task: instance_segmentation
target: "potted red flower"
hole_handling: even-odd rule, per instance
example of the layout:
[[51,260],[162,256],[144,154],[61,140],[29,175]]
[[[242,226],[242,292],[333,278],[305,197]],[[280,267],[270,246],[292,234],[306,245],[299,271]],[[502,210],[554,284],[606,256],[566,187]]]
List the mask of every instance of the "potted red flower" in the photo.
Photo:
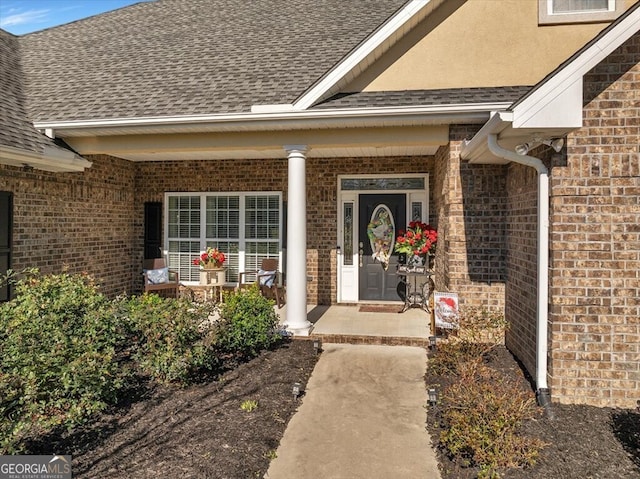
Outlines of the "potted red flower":
[[[428,255],[433,255],[435,252],[435,247],[438,236],[437,230],[429,225],[419,221],[410,222],[406,231],[400,230],[395,245],[394,250],[399,253],[403,253],[407,255],[407,263],[412,264],[416,264],[415,256],[419,258]],[[424,264],[420,258],[420,264]]]
[[203,269],[217,269],[221,268],[226,260],[225,254],[216,248],[206,248],[208,249],[204,252],[197,258],[193,260],[193,264],[199,266]]

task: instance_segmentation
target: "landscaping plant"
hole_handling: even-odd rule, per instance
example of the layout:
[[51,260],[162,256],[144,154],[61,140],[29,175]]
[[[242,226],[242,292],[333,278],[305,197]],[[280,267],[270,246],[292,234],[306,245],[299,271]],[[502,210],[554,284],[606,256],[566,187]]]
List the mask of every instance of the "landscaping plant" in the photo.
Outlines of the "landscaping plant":
[[71,428],[86,421],[96,413],[117,402],[124,388],[133,383],[134,376],[145,376],[162,383],[187,384],[199,375],[218,368],[214,328],[209,325],[210,308],[184,300],[164,299],[156,295],[126,297],[110,300],[101,294],[91,278],[86,275],[41,275],[36,269],[25,271],[18,280],[11,274],[15,287],[15,298],[0,305],[0,454],[23,452],[27,440],[46,435],[59,427]]
[[217,324],[217,344],[220,351],[224,354],[232,356],[236,359],[244,360],[257,356],[260,351],[270,348],[281,341],[282,337],[277,331],[278,317],[274,310],[274,302],[264,297],[260,292],[257,286],[253,285],[252,287],[227,295],[220,309],[220,320]]
[[57,275],[40,275],[37,270],[29,270],[15,285],[16,298],[0,305],[0,454],[20,452],[24,439],[46,433],[58,426],[71,426],[81,423],[94,413],[102,410],[117,397],[118,392],[125,383],[125,378],[116,360],[117,346],[123,335],[120,325],[110,312],[109,301],[101,294],[89,276],[63,274]]
[[439,378],[438,382],[446,385],[442,391],[438,410],[443,429],[440,435],[440,445],[457,461],[470,467],[478,467],[478,478],[497,478],[501,469],[513,467],[526,467],[534,464],[539,452],[544,445],[540,440],[519,436],[521,423],[538,415],[533,394],[503,379],[501,375],[488,366],[492,353],[503,341],[505,331],[508,326],[502,314],[481,308],[467,308],[461,312],[460,329],[457,333],[438,343],[436,350],[431,353],[429,363],[429,373]]
[[142,373],[161,383],[189,384],[197,374],[214,370],[219,366],[214,348],[215,334],[211,327],[203,327],[203,321],[211,312],[206,305],[201,305],[182,299],[163,298],[153,293],[122,299],[119,306],[120,314],[124,316],[132,352],[131,356]]

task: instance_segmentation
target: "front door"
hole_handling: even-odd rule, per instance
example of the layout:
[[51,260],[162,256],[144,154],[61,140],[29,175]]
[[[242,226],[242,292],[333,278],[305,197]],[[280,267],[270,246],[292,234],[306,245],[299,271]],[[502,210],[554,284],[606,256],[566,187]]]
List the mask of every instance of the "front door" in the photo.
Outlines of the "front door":
[[406,225],[406,216],[407,200],[405,194],[360,194],[358,198],[359,210],[358,234],[359,270],[358,280],[359,288],[359,301],[374,300],[395,301],[400,300],[396,291],[397,285],[396,267],[397,263],[397,253],[393,253],[393,245],[399,229],[404,229]]

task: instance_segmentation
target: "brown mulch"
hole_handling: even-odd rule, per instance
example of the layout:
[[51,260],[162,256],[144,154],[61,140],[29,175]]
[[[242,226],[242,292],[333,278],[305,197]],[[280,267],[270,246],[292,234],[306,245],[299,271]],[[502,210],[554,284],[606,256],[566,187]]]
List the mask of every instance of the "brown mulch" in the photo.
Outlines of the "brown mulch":
[[[577,405],[552,404],[549,415],[540,410],[537,418],[527,421],[523,426],[521,433],[526,436],[538,438],[548,445],[541,452],[536,464],[528,469],[512,469],[501,472],[501,478],[508,479],[618,479],[640,479],[640,411]],[[489,365],[516,381],[534,397],[534,392],[516,360],[504,347],[499,347],[493,354]],[[478,469],[453,462],[440,447],[436,447],[442,479],[472,479],[477,477]],[[440,420],[441,406],[429,408],[427,426],[433,442],[437,445],[442,425]],[[432,376],[427,373],[425,379],[427,384],[446,385],[448,378]]]
[[[274,455],[287,424],[299,406],[300,400],[294,400],[292,389],[295,382],[301,383],[304,388],[318,358],[311,341],[293,340],[273,351],[263,352],[260,356],[215,379],[183,389],[157,386],[140,397],[102,417],[98,424],[64,437],[48,438],[46,443],[31,448],[30,454],[69,454],[73,456],[72,472],[74,478],[208,478],[243,479],[264,476]],[[241,406],[245,400],[257,401],[257,408],[250,412],[242,410]]]
[[[146,478],[173,477],[182,479],[197,478],[262,478],[268,469],[288,422],[301,403],[292,397],[293,382],[306,383],[318,358],[310,341],[292,341],[273,351],[269,351],[218,378],[183,389],[156,386],[142,391],[128,403],[102,416],[98,423],[61,437],[52,437],[30,450],[30,454],[72,454],[74,478]],[[501,477],[508,479],[597,479],[640,479],[640,412],[634,410],[558,405],[553,404],[552,409],[555,419],[540,417],[525,423],[522,433],[542,439],[547,444],[533,469],[505,471]],[[505,348],[499,348],[491,363],[495,367],[521,381],[523,388],[531,389],[518,364]],[[442,479],[471,479],[477,476],[477,469],[461,467],[437,449]],[[439,433],[436,408],[429,408],[427,426],[435,444]],[[245,412],[240,407],[244,400],[257,400],[258,406],[253,412]],[[426,376],[427,385],[434,380]]]

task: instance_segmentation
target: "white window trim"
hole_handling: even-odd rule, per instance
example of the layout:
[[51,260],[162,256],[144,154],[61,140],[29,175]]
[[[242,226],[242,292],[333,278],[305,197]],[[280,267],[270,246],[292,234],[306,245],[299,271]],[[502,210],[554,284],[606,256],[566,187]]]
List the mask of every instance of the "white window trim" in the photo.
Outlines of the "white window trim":
[[[282,256],[283,228],[283,199],[282,192],[276,191],[255,191],[243,192],[231,191],[227,192],[213,191],[207,192],[165,192],[164,196],[163,215],[163,231],[164,250],[168,252],[169,245],[169,241],[177,241],[184,240],[184,238],[169,238],[169,198],[173,197],[196,196],[200,197],[201,207],[200,248],[200,252],[205,251],[207,242],[212,240],[206,237],[206,214],[204,214],[207,196],[236,196],[240,197],[240,212],[239,237],[237,240],[239,243],[239,263],[238,267],[240,272],[245,271],[245,246],[247,242],[272,242],[273,240],[250,238],[246,238],[245,227],[246,197],[251,196],[278,196],[279,220],[278,257],[279,270],[282,270],[283,260]],[[181,280],[181,283],[188,286],[197,285],[197,281]],[[236,241],[236,238],[220,238],[216,241]],[[231,282],[230,284],[238,284]]]
[[573,23],[583,23],[608,21],[616,19],[624,10],[624,0],[608,0],[608,7],[606,11],[584,11],[568,13],[553,13],[553,0],[538,0],[539,25]]

